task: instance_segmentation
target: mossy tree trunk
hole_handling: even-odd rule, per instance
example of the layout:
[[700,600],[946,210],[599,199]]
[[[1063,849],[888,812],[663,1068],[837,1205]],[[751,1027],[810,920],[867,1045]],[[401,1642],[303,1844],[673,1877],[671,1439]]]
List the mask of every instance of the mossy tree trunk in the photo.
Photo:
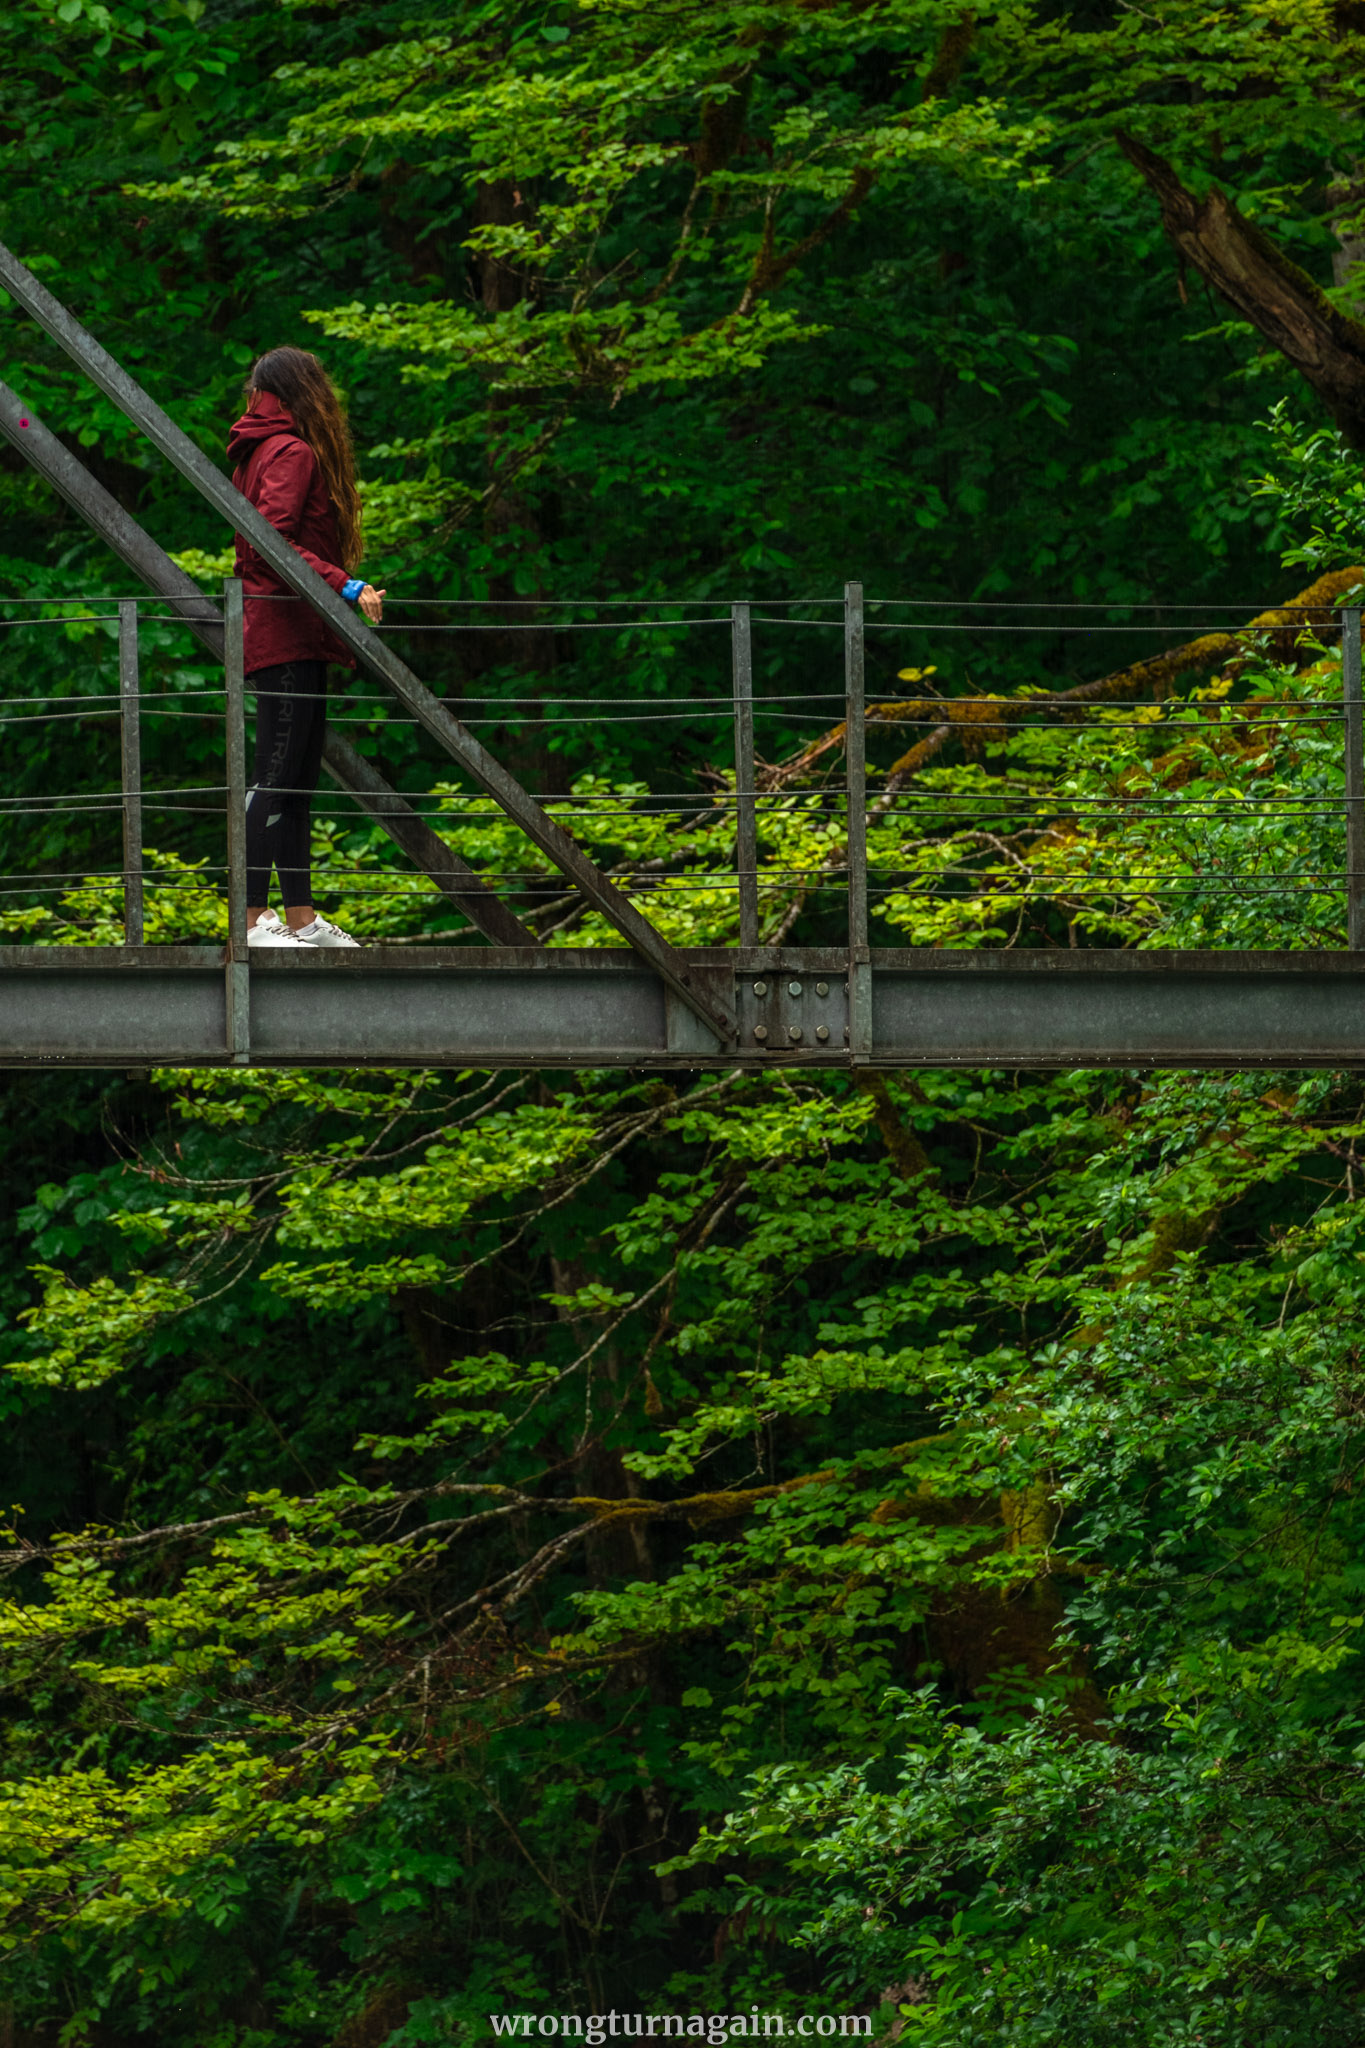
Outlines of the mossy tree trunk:
[[1285,356],[1319,396],[1335,423],[1354,447],[1365,448],[1365,325],[1336,308],[1323,290],[1215,186],[1202,201],[1187,189],[1171,164],[1130,135],[1119,132],[1119,146],[1160,203],[1163,222],[1182,259]]

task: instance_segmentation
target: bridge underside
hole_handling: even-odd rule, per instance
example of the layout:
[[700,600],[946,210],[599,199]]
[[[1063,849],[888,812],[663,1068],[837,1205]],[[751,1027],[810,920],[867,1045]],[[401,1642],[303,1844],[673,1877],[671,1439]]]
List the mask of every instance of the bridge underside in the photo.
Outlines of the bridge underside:
[[230,967],[222,947],[149,946],[126,948],[0,947],[0,1064],[8,1067],[223,1066],[574,1068],[658,1069],[772,1065],[1061,1069],[1094,1066],[1204,1068],[1365,1066],[1365,955],[1356,953],[977,953],[876,949],[870,971],[870,1017],[849,1045],[848,955],[835,950],[698,950],[683,955],[698,986],[726,994],[739,1014],[739,1042],[723,1047],[630,951],[388,948],[254,956],[248,968]]

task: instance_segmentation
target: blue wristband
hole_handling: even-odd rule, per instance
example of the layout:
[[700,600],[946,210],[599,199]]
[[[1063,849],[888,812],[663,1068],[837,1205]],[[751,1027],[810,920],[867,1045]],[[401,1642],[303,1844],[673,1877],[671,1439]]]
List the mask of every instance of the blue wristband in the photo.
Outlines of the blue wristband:
[[340,593],[344,600],[352,604],[356,603],[365,587],[365,580],[360,578],[351,578],[344,583]]

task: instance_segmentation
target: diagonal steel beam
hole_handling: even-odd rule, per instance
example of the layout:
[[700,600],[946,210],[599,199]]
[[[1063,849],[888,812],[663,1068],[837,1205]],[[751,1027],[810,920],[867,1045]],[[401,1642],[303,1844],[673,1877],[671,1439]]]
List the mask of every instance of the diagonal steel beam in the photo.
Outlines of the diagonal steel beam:
[[287,586],[312,607],[365,668],[388,684],[398,699],[536,845],[570,879],[687,1008],[724,1041],[733,1041],[738,1030],[732,1009],[636,909],[574,841],[397,656],[301,558],[173,421],[10,251],[0,243],[0,282],[48,335],[254,549]]
[[418,813],[414,811],[377,770],[330,724],[324,738],[323,764],[329,774],[393,840],[494,946],[539,951],[541,942],[498,897],[478,873],[459,859]]
[[171,606],[218,662],[223,659],[223,630],[221,610],[161,548],[9,386],[0,381],[0,432],[44,480],[77,512],[144,583]]
[[[221,607],[204,593],[9,387],[0,381],[0,432],[170,609],[176,612],[218,662],[224,657]],[[538,949],[540,941],[501,901],[477,872],[467,866],[341,734],[327,727],[323,759],[329,773],[494,946]]]

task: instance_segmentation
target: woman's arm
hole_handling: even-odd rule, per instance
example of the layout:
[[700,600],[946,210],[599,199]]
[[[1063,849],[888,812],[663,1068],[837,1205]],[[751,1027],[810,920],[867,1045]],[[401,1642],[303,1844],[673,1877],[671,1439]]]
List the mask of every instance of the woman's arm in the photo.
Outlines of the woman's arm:
[[303,441],[283,439],[268,451],[256,482],[255,507],[292,547],[339,595],[349,580],[346,569],[326,561],[296,542],[317,461]]
[[385,590],[377,590],[363,579],[348,577],[346,570],[319,557],[296,540],[314,477],[317,461],[306,443],[290,438],[268,453],[256,481],[255,506],[310,567],[351,604],[355,604],[370,624],[380,623]]

